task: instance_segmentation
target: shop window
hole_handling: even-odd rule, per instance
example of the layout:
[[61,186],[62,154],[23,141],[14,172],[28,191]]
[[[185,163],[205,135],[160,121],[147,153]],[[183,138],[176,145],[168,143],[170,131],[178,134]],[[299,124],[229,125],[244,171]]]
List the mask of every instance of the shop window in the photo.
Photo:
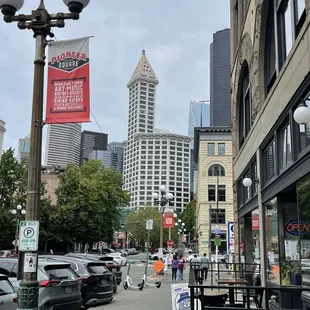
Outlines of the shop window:
[[214,185],[208,185],[208,201],[215,201],[216,199],[216,186]]
[[226,201],[226,186],[224,185],[218,185],[218,201]]
[[279,249],[278,226],[278,210],[277,199],[275,198],[265,204],[266,215],[265,213],[266,219],[266,239],[267,261],[267,279],[272,282],[280,284],[280,279],[279,256]]
[[302,229],[300,229],[300,247],[301,265],[302,285],[310,286],[309,269],[307,262],[309,262],[310,256],[310,228],[309,230],[310,222],[310,214],[309,210],[310,200],[310,177],[308,176],[297,183],[297,198],[299,213],[299,224]]
[[225,143],[218,143],[218,155],[225,155]]
[[252,124],[252,104],[250,86],[249,71],[247,63],[245,63],[243,70],[242,78],[240,95],[239,110],[239,139],[240,147],[241,147],[245,140],[245,139],[249,132]]
[[215,144],[213,143],[208,143],[208,155],[214,155]]
[[265,67],[265,90],[266,94],[268,93],[272,86],[276,78],[276,45],[275,34],[274,11],[274,1],[269,1],[269,3],[267,23],[265,38],[265,59],[264,63]]
[[211,214],[210,216],[211,220],[211,223],[216,224],[225,224],[226,222],[226,210],[224,209],[212,209],[210,210]]
[[255,209],[251,214],[252,233],[253,247],[253,258],[255,262],[259,262],[260,258],[259,236],[260,229],[259,224],[259,214],[258,209]]
[[267,147],[264,151],[263,153],[265,165],[265,180],[266,182],[273,178],[276,174],[277,173],[276,160],[276,144],[274,139]]
[[222,165],[214,164],[216,165],[212,165],[209,169],[208,172],[208,176],[225,176],[225,171],[224,167],[220,166]]

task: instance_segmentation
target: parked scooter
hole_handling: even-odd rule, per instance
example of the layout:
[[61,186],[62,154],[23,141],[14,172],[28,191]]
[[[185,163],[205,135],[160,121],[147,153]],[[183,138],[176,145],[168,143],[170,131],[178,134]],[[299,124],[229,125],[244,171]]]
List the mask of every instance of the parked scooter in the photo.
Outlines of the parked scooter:
[[133,285],[132,280],[130,276],[130,274],[131,262],[128,262],[128,265],[126,279],[123,284],[123,287],[125,290],[129,289],[134,290],[138,290],[142,291],[143,289],[143,285],[140,283],[136,286]]

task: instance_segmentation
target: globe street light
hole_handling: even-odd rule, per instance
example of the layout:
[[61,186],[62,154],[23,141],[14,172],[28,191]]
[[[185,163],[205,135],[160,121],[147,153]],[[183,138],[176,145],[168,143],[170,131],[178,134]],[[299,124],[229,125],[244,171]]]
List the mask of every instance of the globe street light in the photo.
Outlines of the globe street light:
[[[157,193],[153,193],[152,196],[156,205],[159,205],[159,212],[165,212],[166,207],[167,205],[174,197],[172,193],[166,193],[166,188],[163,184],[159,187],[160,195]],[[161,215],[160,220],[161,218],[160,225],[160,244],[159,255],[163,256],[162,255],[163,251],[163,218]],[[169,228],[169,239],[171,239],[171,228]]]
[[[89,0],[64,0],[64,3],[68,6],[70,13],[65,13],[49,14],[44,5],[44,0],[40,0],[39,6],[28,15],[23,14],[15,15],[23,6],[25,0],[0,0],[0,8],[6,23],[16,22],[19,29],[23,30],[28,29],[33,31],[36,44],[35,51],[34,72],[33,95],[31,123],[29,164],[28,166],[27,205],[26,221],[32,221],[39,220],[40,199],[41,171],[42,143],[43,111],[44,83],[45,49],[47,45],[47,37],[54,38],[52,28],[63,28],[67,19],[78,20],[81,12],[89,3]],[[20,295],[18,299],[18,309],[38,309],[39,283],[37,279],[37,250],[28,254],[33,254],[34,264],[36,267],[34,272],[23,272],[23,279],[20,283]]]
[[295,111],[294,112],[293,116],[295,121],[299,124],[306,124],[310,122],[310,109],[305,102],[306,101],[302,101]]
[[12,215],[16,217],[16,224],[15,239],[14,244],[15,252],[17,255],[17,247],[19,236],[19,227],[20,219],[26,214],[26,210],[20,205],[19,205],[15,207],[17,208],[16,209],[12,209],[11,212]]

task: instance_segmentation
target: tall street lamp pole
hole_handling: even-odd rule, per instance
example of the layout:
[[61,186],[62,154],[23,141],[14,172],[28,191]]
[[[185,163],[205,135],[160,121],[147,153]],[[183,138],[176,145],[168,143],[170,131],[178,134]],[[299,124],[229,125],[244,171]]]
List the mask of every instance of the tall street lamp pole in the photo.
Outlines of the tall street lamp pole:
[[[169,202],[171,200],[174,198],[173,194],[171,193],[166,194],[166,187],[163,185],[162,184],[159,188],[160,192],[160,196],[158,193],[153,193],[152,197],[154,200],[155,204],[159,205],[159,212],[161,213],[165,213],[166,209],[165,211],[166,206]],[[163,216],[160,216],[160,243],[159,256],[163,257]]]
[[16,217],[16,224],[15,241],[14,247],[15,249],[15,254],[17,254],[18,235],[19,233],[19,225],[21,217],[25,215],[26,214],[26,210],[20,205],[19,204],[16,208],[11,211],[12,215]]
[[[71,13],[65,13],[49,14],[44,5],[44,0],[40,0],[39,7],[29,15],[20,14],[16,16],[16,12],[20,10],[24,4],[24,0],[0,0],[0,9],[4,16],[4,21],[7,23],[17,22],[18,28],[22,30],[28,29],[33,31],[36,42],[35,50],[34,71],[33,96],[30,143],[30,153],[29,158],[27,208],[26,220],[31,221],[39,219],[40,197],[41,171],[42,141],[43,111],[44,77],[45,55],[45,48],[47,44],[47,37],[55,37],[52,31],[52,27],[63,28],[67,19],[78,20],[80,12],[89,4],[90,0],[62,0],[68,7]],[[35,272],[24,272],[23,279],[20,283],[19,296],[18,301],[19,309],[38,309],[38,304],[39,284],[37,280],[37,267]],[[37,255],[36,251],[31,253]]]

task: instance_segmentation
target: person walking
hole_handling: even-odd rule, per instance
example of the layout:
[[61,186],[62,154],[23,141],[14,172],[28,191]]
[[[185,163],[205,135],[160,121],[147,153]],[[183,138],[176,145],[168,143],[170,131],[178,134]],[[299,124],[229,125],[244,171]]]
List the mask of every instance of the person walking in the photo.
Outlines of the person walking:
[[199,285],[200,280],[200,276],[199,275],[201,268],[201,259],[196,255],[198,254],[194,254],[194,258],[191,261],[191,262],[193,265],[195,277],[196,284],[197,282]]
[[183,276],[184,264],[184,258],[183,260],[182,256],[179,257],[178,268],[178,280],[183,280]]
[[172,282],[176,281],[176,279],[178,268],[179,261],[176,255],[174,255],[172,261],[171,265],[172,273]]
[[210,262],[209,258],[206,255],[206,253],[204,253],[200,260],[201,260],[202,276],[205,281],[207,280],[208,273]]

